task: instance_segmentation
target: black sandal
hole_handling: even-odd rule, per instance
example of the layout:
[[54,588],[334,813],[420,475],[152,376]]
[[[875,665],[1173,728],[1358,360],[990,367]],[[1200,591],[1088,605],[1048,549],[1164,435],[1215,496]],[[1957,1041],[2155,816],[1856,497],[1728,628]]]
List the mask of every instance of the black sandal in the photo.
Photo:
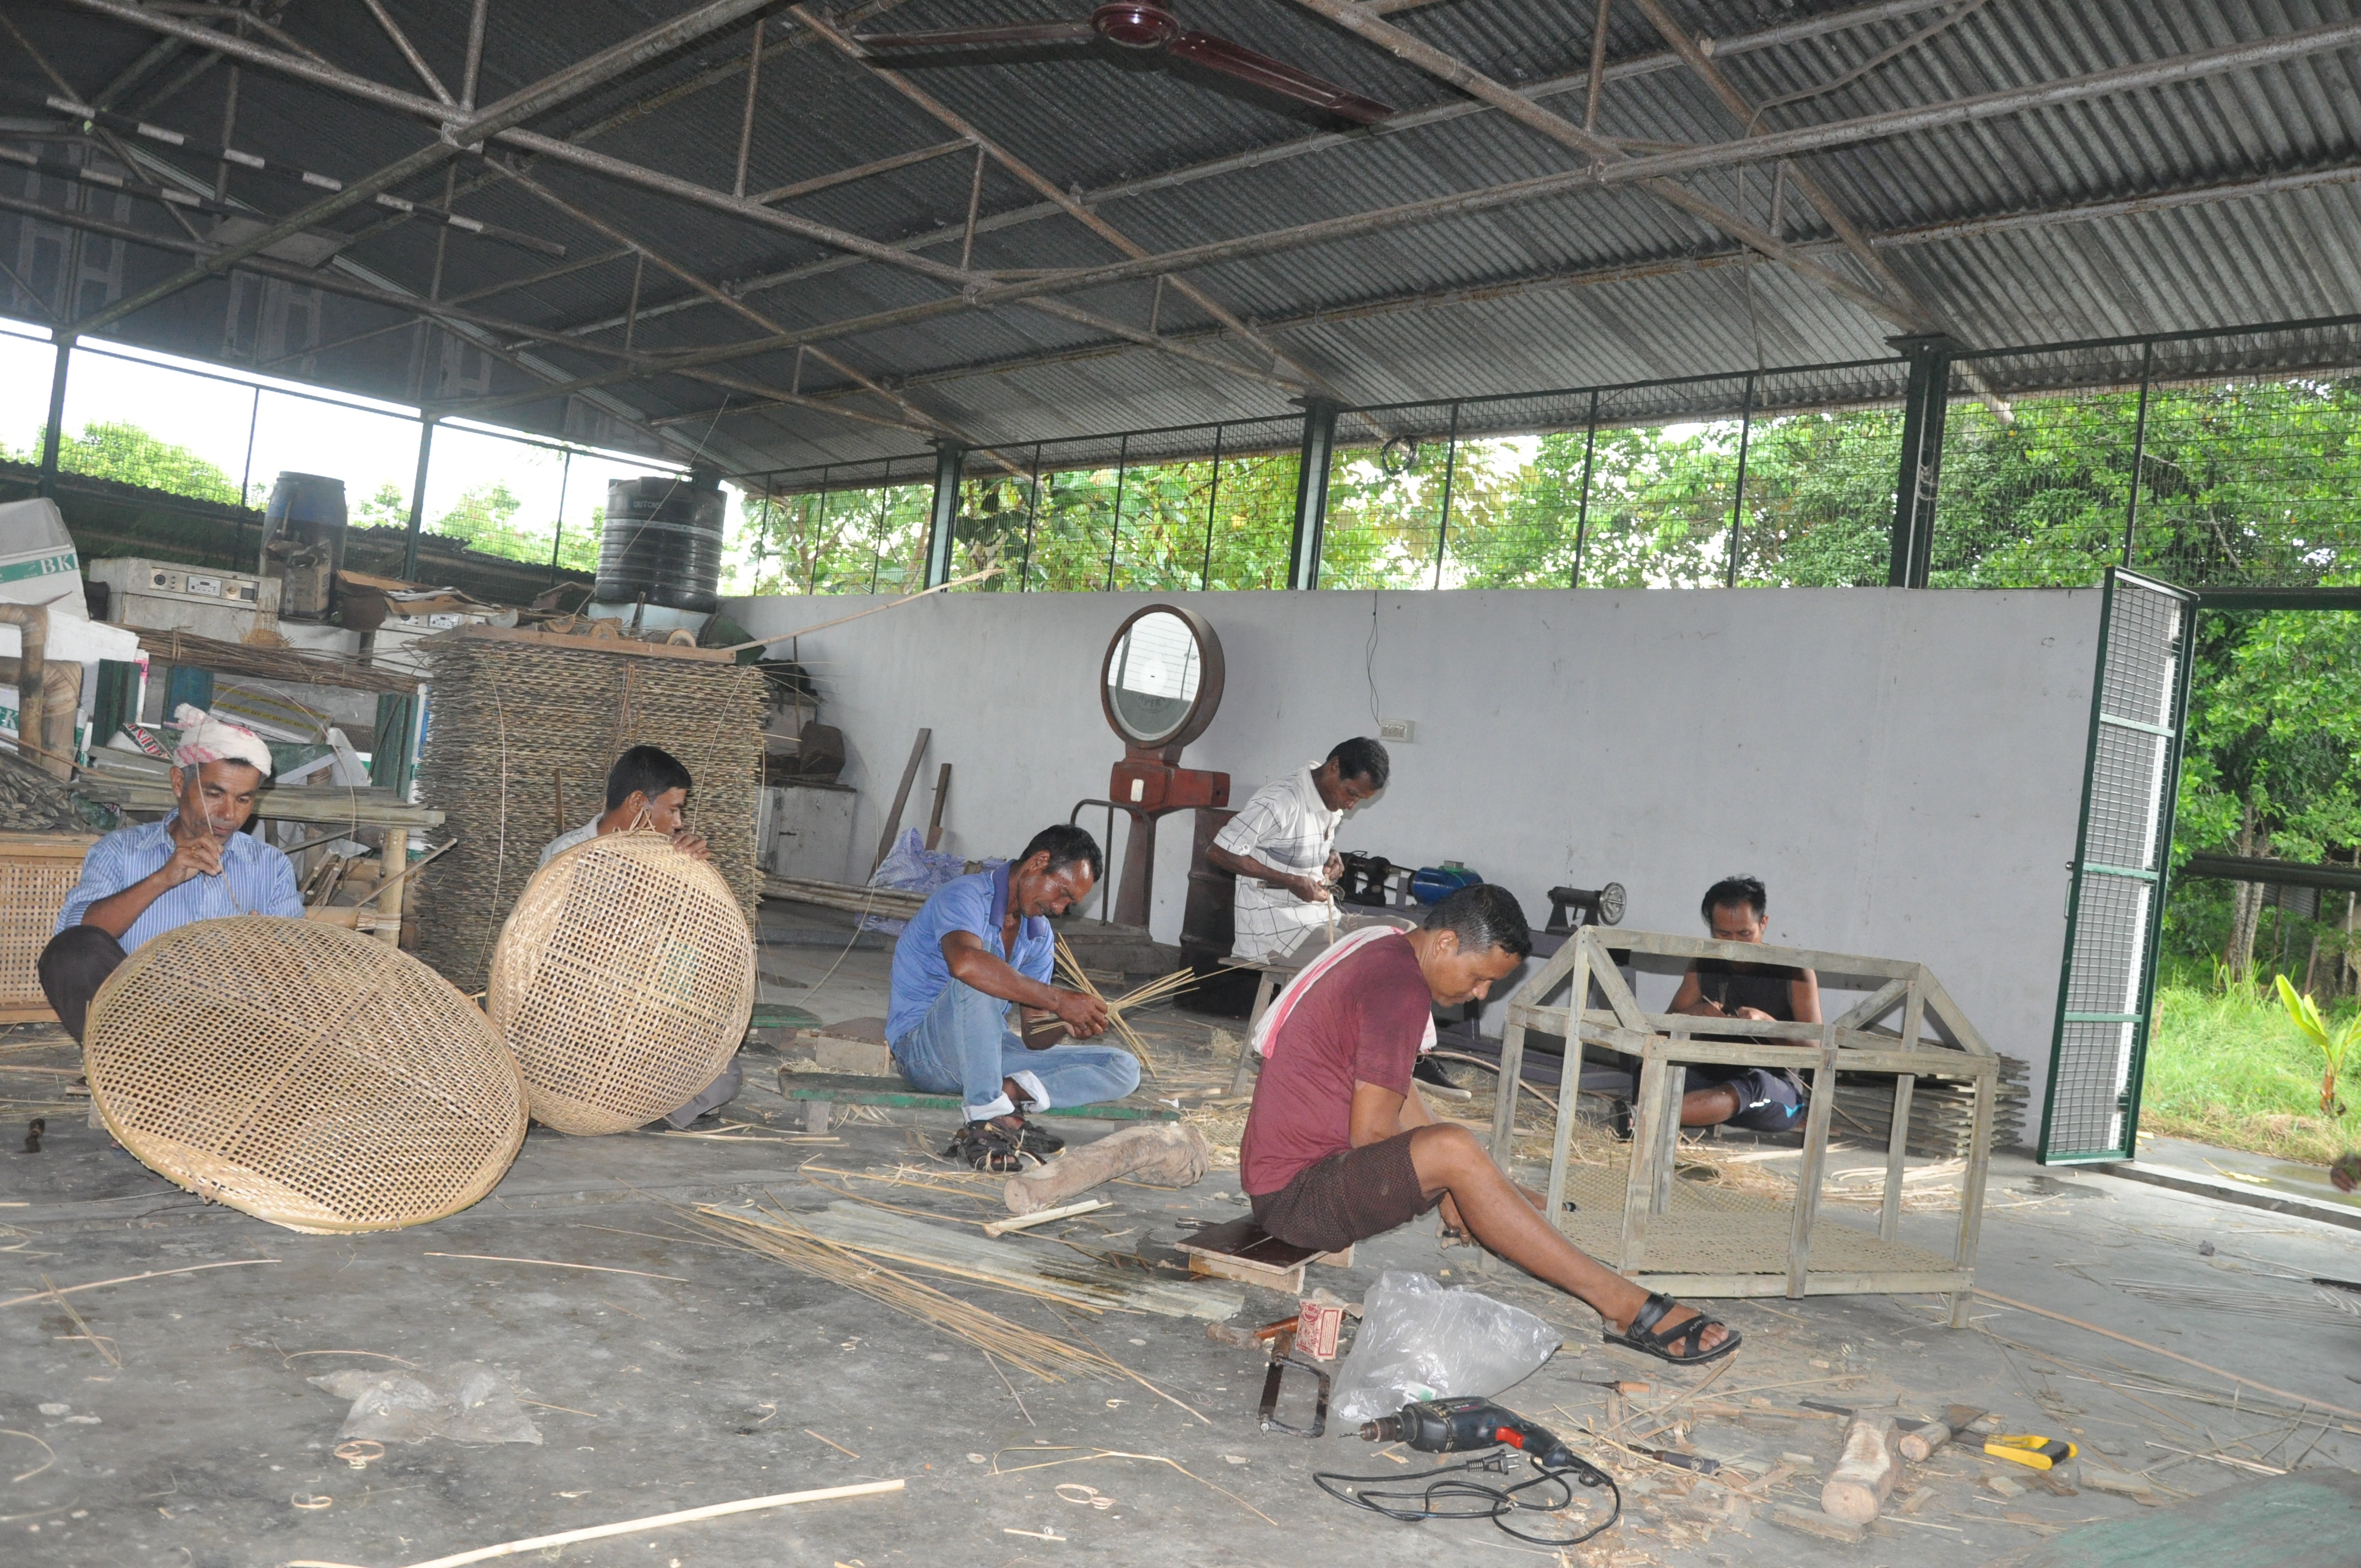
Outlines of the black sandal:
[[1027,1155],[1009,1132],[989,1121],[963,1123],[943,1152],[944,1157],[962,1161],[977,1170],[1003,1174],[1021,1170]]
[[1018,1153],[1042,1160],[1060,1152],[1066,1146],[1063,1139],[1025,1118],[1020,1112],[1018,1118],[1019,1125],[1014,1129],[999,1128]]
[[[1735,1351],[1742,1341],[1742,1333],[1699,1311],[1690,1319],[1667,1331],[1659,1332],[1656,1327],[1678,1304],[1672,1297],[1652,1292],[1622,1332],[1603,1332],[1603,1342],[1642,1352],[1676,1365],[1695,1365],[1712,1362]],[[1725,1339],[1712,1349],[1700,1351],[1697,1346],[1706,1330],[1718,1325],[1725,1329]]]

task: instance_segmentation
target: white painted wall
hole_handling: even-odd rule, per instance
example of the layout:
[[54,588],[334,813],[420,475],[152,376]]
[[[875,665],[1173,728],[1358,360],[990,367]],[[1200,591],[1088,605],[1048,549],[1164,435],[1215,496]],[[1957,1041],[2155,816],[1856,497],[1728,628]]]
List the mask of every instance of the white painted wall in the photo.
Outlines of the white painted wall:
[[[2032,1061],[2036,1098],[2044,1077],[2085,749],[2098,592],[1831,590],[946,595],[819,633],[799,648],[824,691],[823,718],[846,731],[849,782],[862,792],[855,841],[873,846],[917,729],[935,735],[905,823],[924,824],[937,763],[954,763],[945,847],[971,855],[1008,854],[1082,797],[1104,795],[1122,748],[1102,718],[1095,684],[1107,639],[1131,609],[1159,598],[1198,609],[1222,636],[1229,675],[1222,713],[1183,762],[1232,774],[1234,805],[1268,779],[1376,726],[1371,712],[1416,721],[1415,742],[1393,747],[1392,786],[1345,823],[1339,844],[1418,866],[1456,858],[1514,892],[1539,923],[1549,886],[1620,881],[1631,893],[1627,928],[1696,932],[1697,896],[1719,875],[1752,872],[1770,885],[1772,940],[1927,961],[1998,1049]],[[729,612],[763,637],[844,616],[864,600],[788,597],[730,601]],[[1160,829],[1153,930],[1175,939],[1184,898],[1190,818],[1174,816]]]

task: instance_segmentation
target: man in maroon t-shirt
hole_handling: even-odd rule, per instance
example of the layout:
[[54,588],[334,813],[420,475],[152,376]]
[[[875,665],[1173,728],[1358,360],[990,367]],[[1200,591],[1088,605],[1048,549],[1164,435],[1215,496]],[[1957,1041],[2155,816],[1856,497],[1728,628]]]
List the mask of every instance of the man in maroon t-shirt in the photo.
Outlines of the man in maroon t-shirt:
[[1432,909],[1421,929],[1370,938],[1312,980],[1274,1031],[1242,1140],[1240,1173],[1257,1223],[1272,1235],[1295,1245],[1332,1252],[1395,1228],[1442,1203],[1445,1220],[1513,1264],[1587,1301],[1607,1321],[1608,1339],[1682,1365],[1716,1359],[1736,1348],[1741,1336],[1721,1323],[1625,1280],[1576,1247],[1548,1221],[1537,1196],[1514,1185],[1466,1128],[1432,1122],[1411,1080],[1435,1005],[1455,1005],[1482,997],[1532,950],[1528,926],[1512,894],[1480,883],[1456,892]]

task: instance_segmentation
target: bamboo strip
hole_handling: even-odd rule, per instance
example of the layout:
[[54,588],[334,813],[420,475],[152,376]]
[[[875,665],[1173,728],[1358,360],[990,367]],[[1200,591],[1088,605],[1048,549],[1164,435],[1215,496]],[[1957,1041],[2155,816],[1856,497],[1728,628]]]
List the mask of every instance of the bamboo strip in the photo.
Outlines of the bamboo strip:
[[[665,1527],[763,1509],[805,1503],[901,1491],[906,1482],[899,1479],[863,1483],[735,1501],[511,1541],[430,1560],[410,1568],[460,1568],[463,1564]],[[348,1568],[352,1565],[298,1559],[287,1568]]]

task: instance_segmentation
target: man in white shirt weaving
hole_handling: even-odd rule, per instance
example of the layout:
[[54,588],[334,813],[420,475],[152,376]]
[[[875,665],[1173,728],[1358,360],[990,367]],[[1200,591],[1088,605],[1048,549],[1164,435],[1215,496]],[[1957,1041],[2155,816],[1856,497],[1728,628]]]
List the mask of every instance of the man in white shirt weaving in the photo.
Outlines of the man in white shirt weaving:
[[1344,814],[1384,789],[1390,768],[1386,749],[1375,740],[1356,737],[1336,745],[1322,763],[1310,764],[1257,790],[1217,836],[1206,857],[1210,867],[1236,876],[1234,952],[1243,959],[1258,959],[1288,952],[1309,929],[1325,927],[1331,915],[1332,883],[1342,871],[1334,842]]

